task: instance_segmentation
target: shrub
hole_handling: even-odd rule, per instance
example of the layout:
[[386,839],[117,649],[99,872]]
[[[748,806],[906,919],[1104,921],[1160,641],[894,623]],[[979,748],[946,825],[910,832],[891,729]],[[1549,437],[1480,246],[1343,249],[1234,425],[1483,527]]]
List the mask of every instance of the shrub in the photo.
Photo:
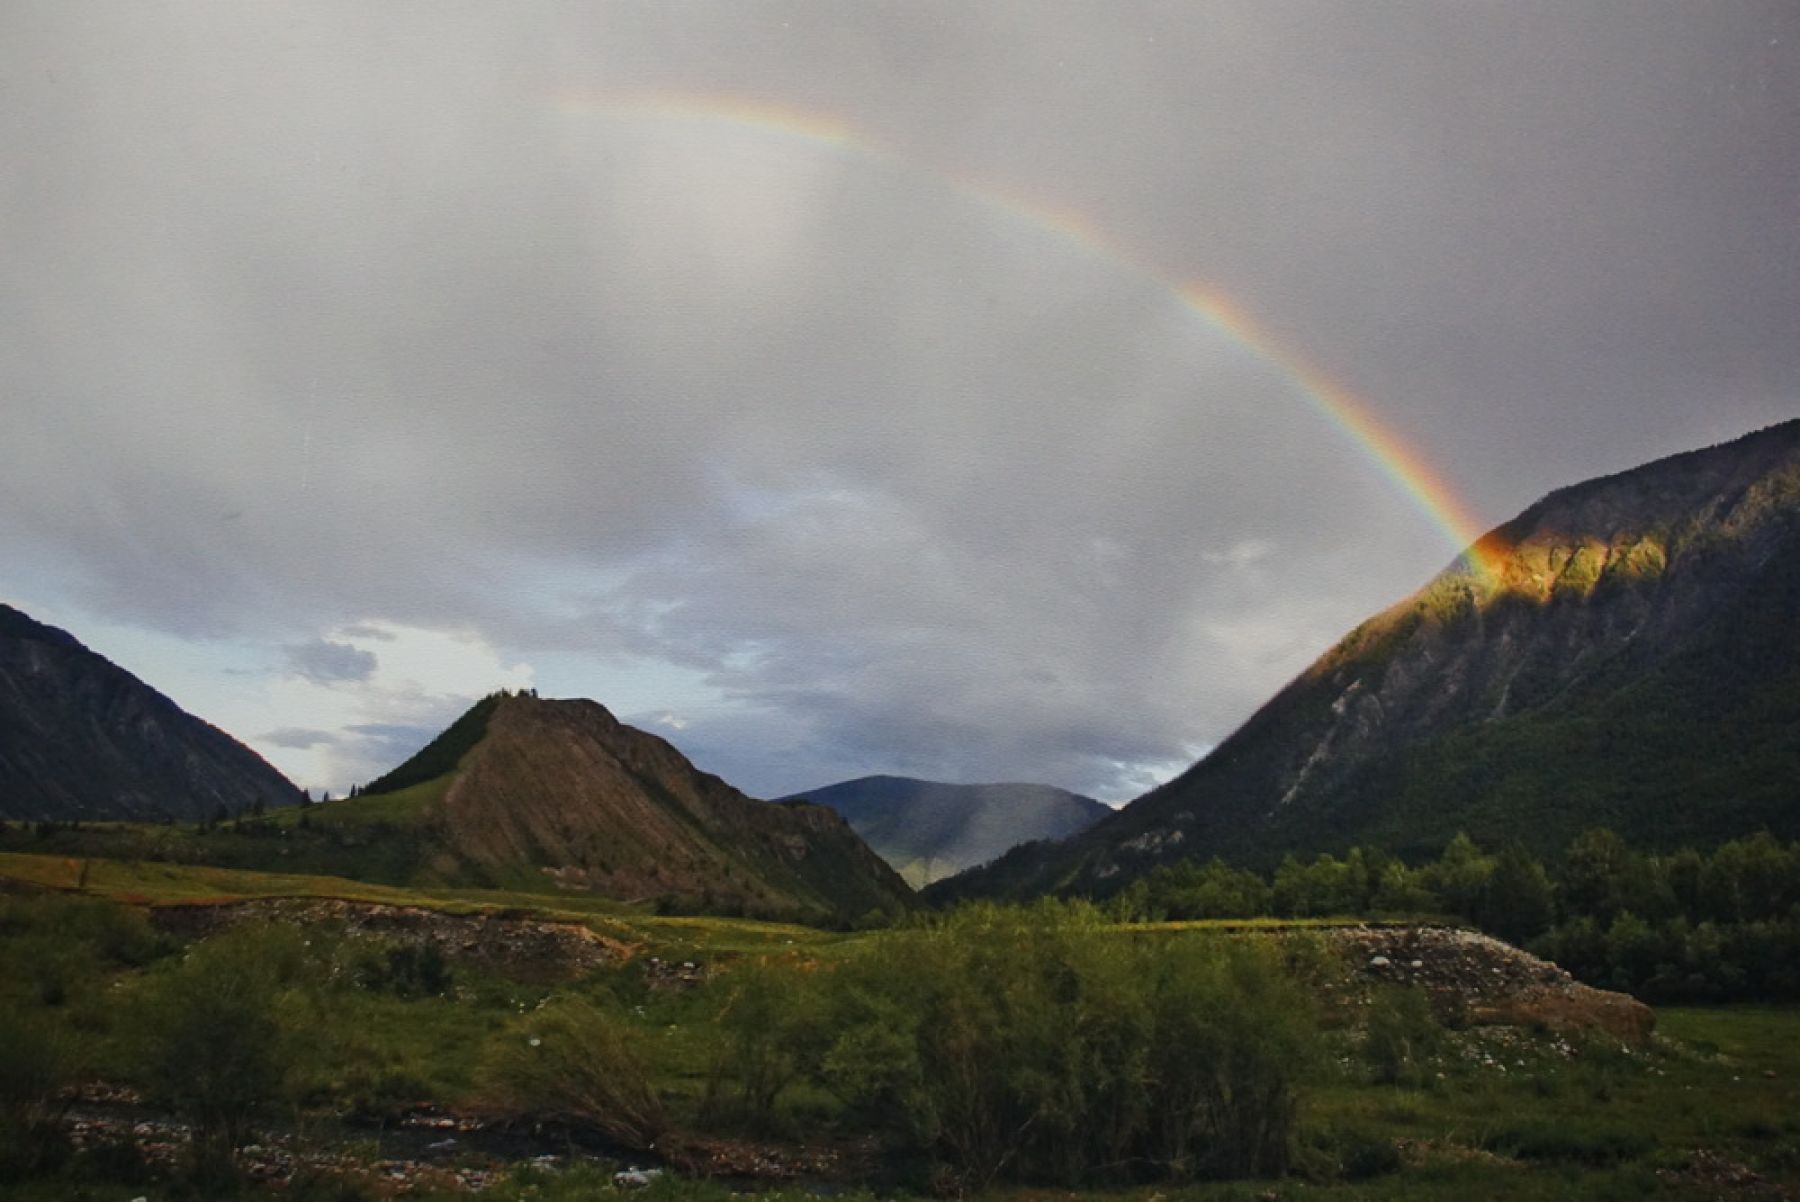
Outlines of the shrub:
[[0,1009],[0,1177],[28,1176],[50,1164],[65,1149],[60,1120],[68,1105],[61,1093],[72,1079],[74,1064],[68,1045],[45,1024],[12,1008]]
[[59,895],[0,898],[0,939],[37,934],[60,944],[88,948],[102,961],[112,966],[131,967],[143,965],[167,949],[163,940],[153,931],[144,915],[136,909],[100,899]]
[[196,946],[176,969],[151,983],[136,1015],[139,1078],[151,1097],[186,1119],[192,1127],[195,1167],[202,1176],[226,1169],[256,1122],[288,1094],[290,1049],[277,1010],[278,985],[296,975],[297,936],[280,929],[245,929]]
[[1488,1150],[1525,1160],[1563,1162],[1603,1167],[1641,1158],[1655,1148],[1655,1137],[1647,1131],[1614,1127],[1591,1127],[1565,1121],[1558,1123],[1539,1122],[1503,1127],[1488,1134],[1481,1142]]
[[628,1025],[583,999],[562,999],[518,1021],[488,1043],[478,1073],[479,1089],[488,1104],[505,1113],[551,1119],[590,1129],[624,1148],[651,1149],[667,1126],[662,1104],[650,1085],[646,1066],[634,1049]]
[[1433,1013],[1427,995],[1418,988],[1394,987],[1377,992],[1368,1009],[1360,1050],[1374,1081],[1384,1084],[1420,1084],[1424,1081],[1429,1063],[1443,1050],[1444,1034]]
[[350,968],[351,979],[360,987],[373,992],[382,992],[409,999],[445,995],[454,986],[454,975],[440,948],[434,944],[387,943],[357,949]]
[[32,999],[46,1006],[60,1006],[84,993],[108,970],[145,964],[165,948],[141,913],[101,899],[55,896],[0,898],[0,958],[16,968]]
[[1279,1175],[1288,1169],[1293,1155],[1301,1081],[1317,1054],[1316,1023],[1312,1002],[1285,971],[1273,947],[1239,941],[1191,941],[1184,954],[1168,956],[1157,994],[1156,1073],[1151,1082],[1150,1111],[1162,1117],[1164,1136],[1150,1145],[1150,1156],[1165,1161],[1177,1175],[1240,1176]]
[[1303,1175],[1320,1182],[1336,1180],[1361,1181],[1398,1172],[1402,1167],[1402,1157],[1394,1139],[1357,1127],[1333,1127],[1314,1133],[1299,1170]]
[[734,1108],[738,1116],[762,1131],[774,1127],[777,1098],[818,1063],[820,1039],[818,1005],[809,977],[792,964],[751,959],[736,966],[725,979],[725,1001],[713,1019],[721,1038],[715,1048],[708,1089],[708,1108],[716,1118]]

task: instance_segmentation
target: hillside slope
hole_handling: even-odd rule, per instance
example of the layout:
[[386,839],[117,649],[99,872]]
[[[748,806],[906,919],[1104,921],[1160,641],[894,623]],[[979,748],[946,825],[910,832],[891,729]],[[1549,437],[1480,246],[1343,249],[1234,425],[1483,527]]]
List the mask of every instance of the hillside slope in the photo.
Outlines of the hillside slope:
[[1053,890],[1107,891],[1160,861],[1217,854],[1251,864],[1361,842],[1403,853],[1435,852],[1459,828],[1492,845],[1514,838],[1547,853],[1584,828],[1609,824],[1646,847],[1711,842],[1765,828],[1787,838],[1800,834],[1800,439],[1800,422],[1789,422],[1726,444],[1557,491],[1496,531],[1419,593],[1358,627],[1188,772],[1071,841],[1031,846],[938,889],[945,895],[1024,895]]
[[18,610],[0,603],[0,817],[12,819],[195,819],[299,802],[300,791],[257,754],[84,645],[65,631],[37,622]]
[[870,846],[914,886],[921,886],[993,859],[1022,842],[1062,838],[1081,832],[1113,811],[1098,801],[1047,785],[1014,783],[963,785],[878,775],[833,784],[795,794],[782,800],[808,800],[829,807],[842,816]]
[[[443,881],[566,888],[627,900],[654,900],[697,911],[855,918],[871,910],[891,911],[911,904],[908,886],[835,814],[821,806],[756,801],[693,765],[666,741],[621,723],[602,706],[589,700],[542,700],[528,695],[497,695],[479,703],[435,742],[381,781],[407,791],[387,795],[374,791],[318,809],[313,825],[328,829],[371,814],[383,823],[405,813],[422,842],[421,867]],[[425,779],[437,767],[446,774]]]

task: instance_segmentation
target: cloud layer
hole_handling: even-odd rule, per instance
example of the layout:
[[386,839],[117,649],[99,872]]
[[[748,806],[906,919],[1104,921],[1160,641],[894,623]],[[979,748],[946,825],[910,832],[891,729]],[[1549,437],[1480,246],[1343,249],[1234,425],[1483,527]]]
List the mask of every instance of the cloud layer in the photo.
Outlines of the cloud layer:
[[[1413,588],[1457,551],[1273,366],[1178,304],[1172,283],[1216,287],[1370,404],[1495,523],[1549,488],[1800,411],[1799,16],[1785,3],[1358,7],[1251,1],[1189,6],[630,4],[538,9],[332,5],[101,10],[71,3],[13,5],[0,44],[0,152],[16,169],[0,196],[10,264],[0,286],[9,437],[0,443],[0,585],[83,618],[262,652],[263,706],[235,728],[290,768],[342,789],[485,688],[536,678],[657,718],[708,767],[771,795],[862,772],[1043,780],[1121,798],[1192,758],[1364,613]],[[409,691],[387,674],[397,630],[479,639],[489,678]],[[329,721],[306,716],[293,688],[336,693]],[[1065,213],[1074,239],[1024,214]]]

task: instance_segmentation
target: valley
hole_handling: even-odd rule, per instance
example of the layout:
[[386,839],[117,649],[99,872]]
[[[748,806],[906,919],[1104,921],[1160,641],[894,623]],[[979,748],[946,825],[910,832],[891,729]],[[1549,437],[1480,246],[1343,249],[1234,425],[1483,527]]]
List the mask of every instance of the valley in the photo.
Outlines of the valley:
[[[0,1198],[127,1200],[192,1178],[203,1111],[154,1065],[191,1017],[166,1005],[209,979],[250,981],[250,992],[208,1020],[209,1041],[229,1044],[236,1005],[267,1007],[230,1064],[269,1095],[241,1094],[248,1121],[227,1173],[205,1189],[327,1198],[584,1198],[631,1191],[629,1171],[651,1170],[654,1196],[708,1199],[747,1189],[766,1194],[937,1193],[960,1162],[963,1187],[1000,1188],[1017,1170],[979,1160],[979,1145],[956,1139],[950,1079],[914,1078],[912,1113],[942,1113],[936,1134],[869,1108],[872,1060],[850,1074],[846,1055],[879,1032],[906,1037],[905,1007],[958,1007],[985,996],[1004,1010],[971,1023],[931,1072],[944,1073],[980,1046],[984,1076],[1022,1056],[1039,1073],[1082,1073],[1079,1050],[1098,1037],[1129,1061],[1134,1040],[1166,1039],[1157,1020],[1131,1036],[1077,999],[1090,995],[1118,1020],[1139,990],[1155,1015],[1155,980],[1174,972],[1190,1005],[1213,991],[1276,990],[1257,1005],[1200,1011],[1183,1056],[1204,1049],[1212,1021],[1286,1079],[1289,1131],[1277,1193],[1291,1198],[1547,1198],[1590,1193],[1672,1198],[1776,1197],[1800,1184],[1795,1102],[1800,1096],[1800,1014],[1775,1008],[1657,1009],[1652,1026],[1603,1006],[1518,1009],[1535,989],[1569,989],[1564,975],[1499,943],[1420,921],[1335,919],[1119,923],[1078,905],[967,912],[859,934],[730,918],[655,915],[642,907],[496,892],[384,887],[328,878],[142,862],[78,861],[10,852],[0,858],[0,957],[19,967],[0,991],[12,1107],[39,1081],[41,1161],[30,1179],[0,1185]],[[563,1074],[509,1061],[542,1042],[573,1072],[577,1045],[608,1065],[605,1091],[570,1093]],[[655,1121],[642,1130],[617,1126],[619,1074],[638,1079]],[[1075,972],[1076,998],[1045,1011],[1032,964]],[[1124,1173],[1082,1169],[1066,1183],[1125,1199],[1146,1196]],[[1237,1198],[1243,1189],[1192,1171],[1183,1196]],[[881,1011],[855,983],[891,978]],[[1026,1171],[1026,1180],[1057,1181],[1053,1159]],[[1097,1077],[1080,1086],[1094,1098],[1120,1083]]]
[[1224,1198],[1790,1198],[1800,1182],[1800,843],[1795,840],[1796,552],[1800,550],[1800,422],[1555,493],[1485,539],[1421,592],[1363,623],[1188,772],[1115,812],[1064,790],[867,776],[769,802],[749,796],[596,702],[504,688],[479,699],[395,767],[339,799],[314,802],[242,746],[58,630],[0,610],[0,1066],[0,1200],[527,1198],[786,1196]]

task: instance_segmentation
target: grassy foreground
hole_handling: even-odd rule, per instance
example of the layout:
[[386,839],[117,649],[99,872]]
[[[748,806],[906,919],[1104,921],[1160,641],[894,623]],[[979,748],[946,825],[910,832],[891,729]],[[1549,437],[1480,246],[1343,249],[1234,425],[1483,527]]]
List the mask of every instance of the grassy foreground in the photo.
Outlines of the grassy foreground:
[[[1317,1014],[1260,959],[1219,958],[1218,944],[1267,944],[1254,932],[1109,926],[1090,913],[1047,918],[1005,912],[909,931],[836,934],[745,920],[661,917],[562,898],[546,916],[586,922],[639,948],[629,961],[550,985],[336,928],[246,928],[190,947],[152,930],[140,911],[95,898],[20,895],[0,901],[0,1129],[7,1131],[0,1200],[261,1197],[359,1199],[392,1196],[560,1200],[612,1196],[614,1169],[658,1158],[631,1141],[652,1132],[690,1148],[684,1164],[640,1193],[649,1200],[723,1202],[733,1192],[929,1195],[960,1190],[998,1199],[1092,1196],[1128,1199],[1766,1198],[1800,1188],[1800,1011],[1784,1008],[1664,1009],[1650,1048],[1501,1028],[1447,1029],[1403,998],[1382,998],[1368,1015]],[[1241,1175],[1191,1155],[1186,1169],[1057,1162],[1063,1144],[1107,1146],[1097,1126],[1132,1123],[1133,1084],[1108,1069],[1130,1061],[1147,1074],[1223,1033],[1222,1053],[1255,1042],[1267,1055],[1253,1074],[1224,1060],[1196,1060],[1256,1088],[1292,1088],[1282,1175]],[[264,1152],[227,1150],[233,1171],[202,1174],[182,1139],[161,1147],[126,1124],[75,1144],[34,1126],[30,1081],[121,1086],[185,1128],[201,1124],[205,1108],[183,1093],[236,1023],[247,1023],[227,1080],[255,1087],[240,1099],[248,1138],[270,1147],[328,1149],[325,1160],[277,1187],[257,1183]],[[231,897],[334,897],[473,913],[517,907],[516,896],[390,889],[321,877],[95,861],[86,868],[89,893],[164,904]],[[1022,1180],[1002,1137],[998,1166],[980,1182],[954,1170],[958,1097],[943,1092],[958,1060],[929,1060],[941,1032],[955,1029],[980,1045],[972,1086],[1008,1083],[992,1114],[1034,1098],[1040,1124],[1070,1101],[1069,1135],[1040,1143]],[[587,1143],[598,1159],[567,1156],[568,1138],[529,1145],[531,1114],[568,1133],[575,1115],[563,1076],[544,1074],[534,1039],[561,1050],[552,1067],[595,1055],[622,1089],[600,1107],[618,1130]],[[527,1118],[516,1156],[476,1142],[430,1154],[390,1135],[420,1112]],[[814,1186],[697,1177],[700,1144],[746,1146],[775,1161],[825,1149],[840,1167],[801,1173]],[[81,867],[47,857],[3,856],[0,877],[61,891]],[[195,1034],[182,1019],[207,1005],[210,1018],[170,1072],[169,1053]],[[651,959],[695,961],[694,979],[664,979]],[[224,982],[248,982],[244,1006],[214,1004]],[[1180,990],[1161,994],[1147,981],[1172,964]],[[885,1036],[931,1014],[903,1048]],[[1248,988],[1263,1004],[1215,1014]],[[1316,969],[1303,954],[1285,961],[1301,981]],[[1121,1126],[1118,1147],[1155,1148]]]

